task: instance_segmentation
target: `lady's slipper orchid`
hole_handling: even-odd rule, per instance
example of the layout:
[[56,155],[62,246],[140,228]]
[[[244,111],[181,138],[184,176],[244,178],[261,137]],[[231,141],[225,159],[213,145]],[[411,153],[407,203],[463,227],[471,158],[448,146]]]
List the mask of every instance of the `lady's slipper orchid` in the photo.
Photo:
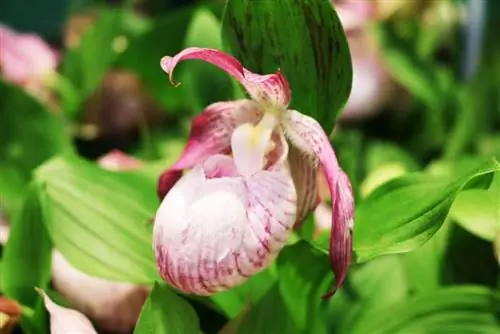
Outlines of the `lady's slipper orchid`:
[[[332,200],[333,213],[330,252],[331,265],[336,277],[335,289],[342,285],[351,261],[354,202],[348,178],[339,166],[336,156],[327,136],[317,121],[294,110],[287,109],[292,95],[288,82],[279,71],[274,74],[258,75],[247,70],[233,57],[215,49],[189,48],[172,57],[164,57],[160,64],[174,84],[172,73],[178,62],[189,59],[200,59],[217,66],[239,81],[250,95],[251,99],[216,103],[209,106],[198,116],[194,118],[189,140],[182,155],[177,162],[161,175],[157,193],[163,200],[155,218],[154,245],[159,271],[167,282],[185,292],[207,295],[230,288],[242,282],[249,276],[265,268],[286,243],[292,228],[303,221],[306,215],[318,205],[317,171],[324,170]],[[182,176],[183,169],[193,169],[187,174]]]

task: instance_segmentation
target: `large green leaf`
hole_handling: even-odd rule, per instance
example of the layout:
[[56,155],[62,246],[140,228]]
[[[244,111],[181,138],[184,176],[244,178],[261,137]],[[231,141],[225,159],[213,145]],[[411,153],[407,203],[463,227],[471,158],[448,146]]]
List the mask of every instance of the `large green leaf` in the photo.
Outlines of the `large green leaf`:
[[322,300],[321,296],[326,294],[333,284],[333,277],[330,273],[330,267],[328,255],[314,248],[304,240],[297,243],[286,247],[280,254],[278,261],[279,285],[282,297],[285,304],[296,325],[297,329],[301,332],[319,333],[326,333],[325,320]]
[[36,186],[31,184],[19,215],[17,215],[10,230],[9,239],[4,249],[2,265],[2,284],[3,292],[9,297],[16,300],[26,306],[34,307],[39,297],[33,287],[47,288],[50,278],[51,253],[52,245],[48,233],[43,223],[42,214],[37,192]]
[[385,184],[372,193],[367,199],[358,206],[356,213],[356,221],[354,235],[354,247],[358,261],[365,261],[379,255],[394,253],[408,252],[422,245],[434,235],[442,224],[457,194],[463,189],[491,182],[492,173],[500,170],[500,164],[494,160],[487,163],[483,163],[464,173],[449,180],[443,177],[437,177],[423,174],[410,175],[393,180]]
[[122,36],[125,31],[124,19],[125,15],[123,11],[113,10],[101,10],[98,18],[94,25],[84,34],[78,46],[68,51],[64,56],[62,63],[62,73],[78,90],[82,99],[84,99],[97,87],[105,73],[111,66],[118,55],[120,50],[116,46],[117,37]]
[[153,290],[144,305],[136,327],[134,333],[137,334],[196,334],[200,333],[198,318],[194,310],[188,302],[167,288],[156,283]]
[[461,287],[444,288],[433,293],[405,300],[386,308],[375,310],[357,319],[356,323],[344,332],[351,334],[372,333],[370,334],[427,333],[498,333],[500,329],[498,318],[500,314],[500,295],[483,287],[465,286]]
[[60,119],[55,115],[51,113],[39,102],[19,88],[0,80],[0,174],[2,175],[0,183],[1,205],[3,209],[8,211],[11,215],[19,205],[30,177],[32,169],[36,167],[55,154],[69,147],[69,137]]
[[110,172],[102,169],[98,166],[74,157],[60,157],[52,160],[40,167],[36,172],[36,179],[38,183],[45,223],[55,245],[74,267],[82,271],[92,275],[118,281],[141,283],[150,283],[158,277],[156,270],[152,249],[151,227],[146,224],[154,215],[157,204],[155,193],[155,184],[149,178],[127,173]]
[[352,78],[352,68],[349,51],[344,31],[336,13],[329,0],[278,0],[270,1],[248,0],[228,0],[223,19],[223,34],[230,50],[247,68],[258,73],[274,73],[279,67],[290,82],[292,90],[292,107],[317,119],[329,132],[332,128],[335,120],[341,111],[350,93]]

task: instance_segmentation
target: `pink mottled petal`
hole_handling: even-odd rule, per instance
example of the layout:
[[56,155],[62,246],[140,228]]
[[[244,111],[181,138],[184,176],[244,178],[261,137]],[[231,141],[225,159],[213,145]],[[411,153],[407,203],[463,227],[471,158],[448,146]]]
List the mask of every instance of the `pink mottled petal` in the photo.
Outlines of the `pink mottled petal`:
[[244,68],[240,62],[234,57],[219,50],[213,49],[191,47],[184,50],[172,57],[168,56],[163,57],[161,61],[161,67],[169,76],[171,82],[175,84],[173,77],[173,72],[178,63],[184,60],[193,59],[203,60],[220,68],[240,82],[246,89],[252,98],[260,102],[269,102],[286,107],[289,103],[291,96],[291,92],[288,82],[279,70],[274,74],[262,75],[256,74]]
[[192,168],[196,165],[204,162],[211,156],[215,154],[225,154],[230,152],[230,141],[231,135],[235,128],[244,123],[255,123],[260,119],[262,112],[260,108],[256,102],[249,100],[238,100],[240,101],[222,102],[215,103],[209,106],[199,115],[193,119],[190,134],[185,148],[180,158],[160,176],[157,191],[161,200],[182,176],[182,170]]
[[315,157],[305,153],[295,146],[291,145],[289,149],[288,159],[290,167],[291,175],[294,181],[297,193],[297,220],[295,226],[296,229],[302,224],[309,212],[315,209],[319,202],[317,178],[317,160]]
[[341,169],[338,163],[336,156],[327,136],[317,121],[294,110],[289,110],[284,123],[286,135],[293,145],[305,153],[316,158],[323,169],[328,183],[332,200],[332,209],[333,213],[332,222],[332,229],[330,241],[330,257],[332,268],[335,274],[336,282],[334,291],[324,297],[329,297],[342,285],[347,273],[351,262],[352,250],[352,236],[354,213],[354,201],[350,184],[347,176]]
[[205,174],[206,165],[215,162],[209,159],[203,166],[198,166],[184,176],[165,197],[156,215],[154,229],[154,247],[159,271],[163,278],[173,286],[185,292],[203,295],[208,295],[231,288],[242,283],[250,276],[264,269],[285,244],[295,219],[295,193],[293,184],[286,170],[276,168],[274,172],[266,171],[255,173],[249,178],[224,176],[219,178],[208,178]]
[[24,83],[31,79],[39,79],[55,70],[58,63],[58,54],[44,41],[39,37],[33,34],[20,34],[5,26],[0,24],[0,68],[6,80],[16,83]]
[[97,334],[97,333],[90,321],[82,314],[74,310],[62,307],[54,303],[43,290],[38,289],[38,291],[44,299],[45,306],[50,314],[50,322],[51,334],[66,334],[70,333],[75,334]]

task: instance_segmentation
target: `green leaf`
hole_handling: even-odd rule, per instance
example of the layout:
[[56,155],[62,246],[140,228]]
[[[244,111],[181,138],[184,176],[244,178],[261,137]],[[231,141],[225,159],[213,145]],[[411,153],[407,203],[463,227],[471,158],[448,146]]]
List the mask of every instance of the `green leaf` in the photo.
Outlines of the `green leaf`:
[[124,22],[124,12],[116,10],[100,10],[98,19],[93,25],[84,35],[78,45],[66,53],[62,61],[62,75],[70,81],[75,88],[79,91],[81,99],[84,99],[97,87],[105,73],[111,66],[119,54],[119,50],[116,47],[117,38],[125,33]]
[[39,299],[34,287],[46,288],[50,280],[51,258],[52,245],[46,229],[43,223],[41,207],[35,185],[31,184],[19,215],[17,215],[11,227],[8,241],[4,249],[2,269],[2,279],[3,291],[8,297],[16,300],[20,303],[33,308]]
[[[196,113],[200,112],[208,105],[215,102],[235,99],[233,98],[233,84],[230,77],[224,72],[210,64],[203,62],[194,62],[186,68],[182,81],[184,88],[187,89],[188,96]],[[185,47],[201,47],[217,49],[222,49],[222,42],[220,34],[220,29],[221,23],[209,9],[202,8],[196,11],[189,26],[186,37]]]
[[271,271],[272,267],[251,277],[243,284],[227,291],[221,292],[213,295],[209,298],[213,303],[229,317],[232,318],[236,317],[246,307],[257,304],[266,294],[271,288],[277,280],[275,275]]
[[278,284],[277,282],[256,306],[251,308],[245,316],[238,328],[237,334],[253,334],[257,333],[262,334],[289,333],[298,333],[293,321],[282,298]]
[[274,73],[279,67],[290,82],[292,93],[292,107],[315,118],[330,132],[350,93],[352,78],[352,68],[349,50],[343,28],[329,0],[278,0],[270,1],[248,0],[228,0],[223,19],[223,36],[233,54],[249,69],[257,73]]
[[500,170],[500,164],[494,160],[477,166],[465,173],[453,178],[451,181],[446,178],[420,174],[416,174],[399,178],[388,182],[376,190],[363,202],[357,207],[354,237],[354,247],[358,261],[362,262],[377,256],[385,254],[408,252],[422,245],[432,237],[442,225],[455,198],[461,190],[491,182],[492,173]]
[[36,172],[36,179],[38,183],[45,223],[55,246],[73,266],[86,273],[111,280],[139,283],[150,283],[158,277],[151,245],[152,241],[151,227],[147,223],[154,215],[157,205],[155,193],[155,184],[148,178],[130,173],[111,172],[75,157],[58,157],[40,167]]
[[500,329],[497,318],[500,314],[500,295],[483,287],[466,286],[460,287],[443,288],[433,293],[405,300],[395,305],[386,308],[373,311],[359,319],[354,326],[343,332],[348,334],[367,333],[376,334],[423,333],[498,333]]
[[286,247],[280,254],[278,261],[279,285],[283,300],[296,325],[297,329],[301,332],[322,333],[326,333],[324,311],[322,307],[326,303],[322,303],[321,296],[326,294],[333,284],[333,277],[330,272],[330,267],[328,255],[314,248],[304,240],[297,243]]
[[408,253],[402,254],[400,258],[402,264],[405,270],[407,279],[407,283],[410,289],[417,294],[430,292],[440,288],[443,282],[443,273],[447,268],[445,265],[447,252],[452,224],[447,220],[434,236],[422,246]]
[[65,130],[61,121],[57,116],[50,112],[39,102],[19,88],[0,80],[0,150],[1,172],[0,191],[2,195],[1,204],[3,208],[7,206],[7,210],[13,212],[24,194],[24,189],[28,183],[33,169],[55,154],[69,148],[70,142],[68,134]]
[[392,305],[406,298],[409,293],[406,274],[403,267],[399,256],[385,256],[373,260],[361,265],[353,266],[350,270],[349,279],[345,286],[344,290],[350,293],[353,304],[345,309],[336,311],[340,314],[330,313],[328,317],[334,317],[330,321],[336,330],[335,332],[345,332],[365,314],[371,311]]
[[457,197],[450,211],[450,217],[465,229],[475,235],[489,241],[493,241],[500,233],[500,173],[496,173],[490,189],[486,190],[480,189],[474,189],[462,192]]
[[198,318],[194,310],[189,303],[164,286],[160,286],[156,282],[153,290],[143,306],[142,310],[133,334],[196,334],[200,333]]

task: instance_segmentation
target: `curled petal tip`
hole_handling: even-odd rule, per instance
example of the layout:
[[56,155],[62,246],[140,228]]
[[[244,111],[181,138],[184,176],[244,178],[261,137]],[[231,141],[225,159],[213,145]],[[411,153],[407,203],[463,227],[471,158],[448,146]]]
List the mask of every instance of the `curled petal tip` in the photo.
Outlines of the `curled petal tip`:
[[175,87],[181,86],[180,85],[180,83],[174,80],[173,77],[173,71],[175,67],[175,64],[171,63],[173,62],[173,57],[167,56],[165,56],[161,59],[160,64],[162,69],[168,74],[170,83]]
[[287,80],[279,71],[273,74],[262,75],[254,73],[245,68],[236,58],[231,55],[215,49],[191,47],[180,52],[173,57],[167,56],[163,57],[161,61],[161,66],[163,70],[169,74],[170,78],[173,70],[179,62],[190,59],[198,59],[210,63],[226,72],[240,82],[246,89],[252,98],[266,102],[269,101],[276,104],[286,106],[288,105],[291,97],[291,91]]

